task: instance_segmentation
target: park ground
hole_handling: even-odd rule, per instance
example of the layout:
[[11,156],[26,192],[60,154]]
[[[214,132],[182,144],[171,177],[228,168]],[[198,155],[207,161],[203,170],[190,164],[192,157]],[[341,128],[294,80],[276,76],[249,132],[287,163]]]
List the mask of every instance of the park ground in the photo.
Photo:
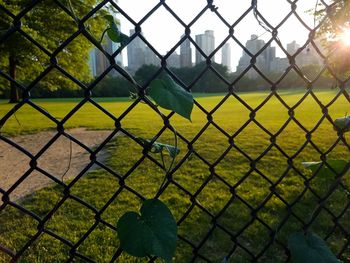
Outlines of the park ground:
[[[313,176],[300,164],[305,161],[320,161],[320,152],[327,152],[327,159],[350,159],[348,150],[339,139],[331,123],[323,114],[319,104],[328,105],[328,115],[333,119],[343,117],[349,110],[349,101],[335,90],[321,90],[305,96],[305,91],[284,91],[272,96],[262,108],[258,106],[269,96],[266,92],[243,93],[237,98],[230,95],[216,111],[216,107],[223,99],[225,94],[196,95],[196,100],[210,115],[205,114],[198,106],[194,108],[190,122],[177,115],[172,116],[170,121],[180,135],[178,145],[180,152],[174,164],[183,164],[173,173],[173,181],[160,197],[169,207],[179,223],[179,240],[174,262],[189,262],[193,257],[191,244],[196,246],[200,255],[214,262],[220,262],[225,255],[234,250],[233,262],[249,262],[255,256],[259,256],[262,262],[283,262],[286,257],[283,247],[289,234],[300,230],[303,222],[307,222],[319,201],[318,196],[325,196],[334,178],[315,178],[311,180],[309,189],[301,196],[305,188],[305,179]],[[98,262],[108,262],[119,247],[116,232],[111,229],[125,211],[138,211],[142,200],[134,192],[146,198],[154,198],[163,179],[164,172],[148,158],[143,155],[143,148],[126,134],[120,134],[108,142],[103,153],[96,156],[112,173],[100,168],[89,169],[77,182],[73,181],[69,197],[45,225],[45,230],[23,255],[21,262],[63,262],[69,258],[70,246],[47,234],[53,232],[73,244],[79,243],[78,252]],[[135,137],[151,139],[164,127],[163,120],[145,104],[135,102],[126,98],[116,99],[99,98],[95,100],[102,108],[97,107],[90,101],[83,103],[79,99],[33,100],[35,104],[58,120],[64,119],[71,110],[77,111],[64,124],[67,133],[75,136],[72,129],[84,127],[88,130],[102,130],[106,139],[116,126],[116,122],[102,111],[107,111],[119,119],[121,128]],[[348,202],[348,193],[339,187],[330,197],[321,213],[311,226],[312,230],[325,238],[335,253],[339,253],[347,242],[342,231],[350,232],[350,212],[342,213]],[[15,251],[19,251],[37,231],[38,221],[10,205],[0,212],[0,243]],[[29,133],[35,137],[39,132],[56,130],[56,124],[30,105],[24,105],[2,126],[1,135],[14,139]],[[23,206],[43,219],[63,196],[63,187],[57,184],[36,191],[17,201]],[[156,141],[174,145],[174,136],[167,128]],[[1,100],[0,105],[0,117],[4,116],[13,106]],[[101,218],[105,223],[94,228],[95,210],[102,211]],[[289,120],[288,111],[279,99],[294,109],[294,120]],[[120,183],[118,176],[125,176],[125,183],[128,187],[119,193]],[[186,141],[192,143],[195,153],[188,158],[188,149]],[[342,260],[350,262],[350,251],[348,247],[343,254]],[[0,251],[0,261],[7,262],[10,258]],[[350,178],[346,175],[341,183],[350,187]],[[120,262],[132,261],[127,255],[121,254]],[[256,110],[254,120],[249,120],[252,116],[246,106]],[[306,131],[311,131],[311,143],[306,143]],[[90,209],[80,203],[77,198],[91,205]],[[237,248],[227,232],[236,237]],[[89,229],[93,229],[88,238],[82,239]],[[271,145],[271,135],[277,135],[275,143]],[[156,154],[149,155],[160,162],[160,156]],[[233,136],[231,146],[226,135]],[[334,220],[343,227],[334,228]],[[293,158],[293,167],[288,162],[288,157]],[[214,220],[221,226],[212,228]],[[248,105],[243,105],[238,99],[244,100]],[[170,160],[167,155],[165,161],[168,165]],[[267,251],[260,257],[267,245]],[[290,210],[285,206],[290,203]]]

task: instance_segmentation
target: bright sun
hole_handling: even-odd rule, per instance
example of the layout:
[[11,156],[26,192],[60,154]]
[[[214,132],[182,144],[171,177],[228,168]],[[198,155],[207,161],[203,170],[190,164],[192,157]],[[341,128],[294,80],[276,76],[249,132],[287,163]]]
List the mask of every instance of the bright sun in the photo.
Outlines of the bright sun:
[[345,30],[341,35],[341,41],[342,41],[344,45],[349,46],[350,46],[350,30]]

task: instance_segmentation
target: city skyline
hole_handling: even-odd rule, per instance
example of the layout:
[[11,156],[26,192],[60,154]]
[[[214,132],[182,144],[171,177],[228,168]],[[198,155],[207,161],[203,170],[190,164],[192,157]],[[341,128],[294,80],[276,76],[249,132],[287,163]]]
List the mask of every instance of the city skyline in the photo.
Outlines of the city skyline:
[[[117,55],[117,63],[127,68],[133,74],[143,65],[160,65],[160,60],[148,46],[143,42],[141,38],[137,36],[126,46],[128,64],[123,63],[123,55]],[[181,43],[180,47],[167,58],[167,63],[168,67],[173,67],[177,68],[184,67],[191,67],[204,61],[204,57],[201,54],[190,41],[187,39]],[[283,56],[277,56],[275,46],[268,45],[256,59],[255,65],[264,72],[281,72],[289,66],[289,62],[285,53]],[[230,72],[242,72],[250,65],[251,57],[240,46],[241,55],[238,60],[236,67],[232,67],[232,46],[227,42],[221,47],[221,62],[215,61],[216,54],[212,58],[215,62],[226,66]],[[204,32],[195,36],[195,42],[202,50],[204,54],[208,55],[214,51],[216,47],[215,42],[215,32],[212,30],[205,30]],[[318,65],[322,63],[321,59],[312,46],[302,51],[296,58],[296,62],[298,66],[304,66],[313,64]],[[108,67],[108,61],[101,52],[100,53],[96,48],[91,51],[90,60],[90,65],[94,76],[99,74]],[[250,38],[245,42],[245,47],[251,54],[255,54],[266,45],[265,41],[259,38],[256,34],[252,34]],[[301,46],[294,40],[286,44],[285,48],[290,55],[295,54]],[[118,48],[117,44],[113,43],[108,39],[104,46],[107,52],[111,54]],[[250,70],[247,75],[252,78],[258,77],[256,71]],[[129,31],[130,36],[134,34],[136,30],[132,29]],[[145,37],[143,33],[140,34]]]
[[[127,34],[131,28],[135,28],[135,24],[139,22],[142,31],[148,40],[157,51],[163,55],[177,44],[187,29],[182,25],[162,6],[148,18],[144,19],[146,14],[152,10],[159,2],[159,0],[135,1],[137,0],[119,0],[118,4],[128,15],[134,21],[133,23],[123,15],[117,14],[121,21],[121,31]],[[220,20],[216,14],[208,8],[201,17],[194,23],[190,25],[190,36],[195,42],[195,35],[202,34],[207,30],[215,30],[216,47],[222,44],[229,34],[229,28]],[[243,46],[253,33],[266,42],[268,42],[273,35],[260,25],[253,13],[251,9],[247,14],[234,28],[234,36]],[[302,45],[308,40],[309,32],[293,13],[284,25],[278,28],[278,37],[284,47],[289,43],[295,40]],[[257,8],[271,26],[276,26],[292,11],[292,5],[287,1],[264,0],[266,1],[259,3]],[[185,24],[189,24],[207,5],[207,0],[190,1],[180,0],[167,0],[166,5],[170,7],[179,17]],[[251,0],[242,0],[238,6],[233,0],[221,0],[219,1],[214,1],[215,6],[222,17],[231,25],[241,17],[251,6]],[[295,12],[305,23],[311,29],[315,27],[315,21],[312,10],[315,10],[315,2],[308,0],[299,0],[296,4]],[[231,38],[229,42],[231,46],[231,67],[234,72],[242,51],[238,46]],[[215,54],[215,61],[221,64],[221,49]],[[274,42],[271,46],[276,46],[276,55],[281,57],[283,55],[281,51]],[[195,62],[195,50],[192,50],[192,62]],[[180,47],[176,52],[180,54]],[[126,49],[123,54],[126,58]]]

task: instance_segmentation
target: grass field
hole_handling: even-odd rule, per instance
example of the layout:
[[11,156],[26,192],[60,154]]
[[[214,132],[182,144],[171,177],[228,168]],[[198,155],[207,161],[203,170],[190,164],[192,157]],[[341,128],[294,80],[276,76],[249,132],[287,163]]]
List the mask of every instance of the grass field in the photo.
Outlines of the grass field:
[[[212,116],[214,122],[229,134],[234,136],[234,145],[243,151],[251,159],[256,161],[255,170],[251,166],[251,161],[235,148],[231,148],[227,137],[211,124],[197,140],[196,135],[208,123],[207,116],[197,107],[193,108],[192,123],[178,116],[171,117],[171,123],[181,135],[194,144],[193,148],[201,157],[193,155],[180,166],[173,175],[173,182],[160,197],[170,208],[178,221],[189,210],[189,216],[179,224],[179,234],[197,247],[200,255],[213,262],[220,262],[230,251],[235,250],[230,262],[249,262],[258,256],[260,262],[284,262],[286,258],[285,252],[281,245],[286,243],[286,238],[290,233],[300,230],[303,222],[307,222],[319,201],[311,191],[307,190],[297,203],[293,203],[305,187],[304,178],[288,165],[288,158],[277,149],[282,149],[288,156],[293,157],[293,164],[307,179],[312,175],[301,166],[302,161],[320,161],[320,153],[309,143],[299,152],[306,140],[304,131],[292,120],[283,131],[278,131],[288,119],[288,110],[273,96],[266,105],[256,112],[255,120],[273,134],[278,133],[275,146],[271,147],[270,136],[253,122],[249,122],[246,128],[237,135],[239,128],[249,120],[250,111],[231,96]],[[101,222],[83,242],[79,241],[95,222],[95,213],[72,198],[68,198],[55,214],[44,226],[45,230],[23,255],[20,262],[63,262],[68,260],[70,247],[47,234],[53,232],[74,244],[79,242],[78,252],[98,262],[109,262],[118,247],[117,234]],[[142,147],[126,136],[119,136],[108,144],[106,165],[119,175],[126,176],[125,184],[146,198],[154,197],[163,179],[163,172],[152,162],[146,158],[132,171],[133,164],[143,159]],[[118,179],[103,169],[99,169],[87,173],[71,187],[70,193],[90,204],[99,211],[120,188]],[[0,242],[16,252],[37,232],[38,222],[13,207],[8,206],[0,212]],[[139,103],[121,121],[121,126],[135,136],[152,139],[163,126],[162,119],[145,105]],[[6,137],[22,133],[33,133],[45,129],[55,129],[55,123],[43,116],[30,106],[24,105],[4,126],[1,131]],[[115,122],[90,103],[86,103],[64,125],[66,129],[74,127],[87,127],[91,129],[114,129]],[[56,186],[40,190],[21,202],[24,207],[44,218],[62,196],[62,187]],[[324,209],[311,226],[312,230],[324,237],[331,233],[327,241],[334,252],[339,253],[347,242],[340,228],[333,228],[335,218]],[[125,211],[137,211],[140,206],[140,199],[130,191],[124,189],[101,214],[101,218],[113,226]],[[308,96],[294,111],[295,119],[309,131],[313,129],[323,115],[321,109],[312,97]],[[325,119],[312,134],[312,142],[322,151],[327,151],[338,138],[329,120]],[[57,119],[63,119],[69,111],[79,104],[79,99],[64,100],[33,100]],[[331,196],[324,206],[336,216],[340,215],[348,202],[347,192],[339,188]],[[133,102],[126,99],[98,99],[99,104],[118,118]],[[342,95],[327,110],[332,119],[344,116],[350,110],[348,101]],[[183,240],[179,240],[174,262],[190,262],[193,258],[193,248]],[[332,178],[324,179],[316,177],[309,183],[315,194],[323,197],[332,183]],[[198,96],[197,100],[209,113],[220,101],[224,95]],[[240,94],[239,96],[255,109],[267,96],[267,92]],[[349,160],[349,151],[340,142],[326,157],[330,159],[335,158]],[[304,92],[287,92],[278,93],[289,106],[295,105],[304,94]],[[317,96],[323,104],[327,104],[336,96],[336,91],[318,91]],[[350,210],[337,220],[346,232],[350,232]],[[179,164],[188,152],[186,143],[180,139],[179,144],[181,151],[175,163]],[[158,140],[163,143],[173,144],[173,134],[167,129]],[[4,116],[13,106],[0,101],[0,117]],[[350,263],[350,246],[343,251],[342,261]],[[138,262],[123,253],[118,262]],[[224,229],[237,236],[238,248]],[[10,258],[0,251],[0,261],[7,262]],[[350,186],[350,179],[347,175],[343,180],[344,185]],[[213,216],[218,216],[216,221],[222,228],[213,226]],[[293,205],[290,212],[281,198]],[[261,253],[270,242],[274,242],[262,256]],[[276,181],[275,194],[271,194],[271,187]],[[256,220],[252,209],[258,209]],[[198,205],[192,206],[191,200],[195,200]],[[224,159],[217,160],[226,151]],[[152,154],[154,158],[160,160],[159,156]],[[265,157],[260,155],[267,149]],[[211,172],[207,163],[212,164]],[[187,190],[182,191],[176,184]],[[277,229],[277,235],[271,234]],[[208,238],[202,245],[203,238]]]

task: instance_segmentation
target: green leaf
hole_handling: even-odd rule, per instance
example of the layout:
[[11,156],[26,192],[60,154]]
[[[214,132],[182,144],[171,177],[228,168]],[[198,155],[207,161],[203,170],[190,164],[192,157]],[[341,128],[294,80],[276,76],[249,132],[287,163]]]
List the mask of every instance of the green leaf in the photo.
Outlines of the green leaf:
[[180,153],[180,149],[175,147],[171,145],[164,145],[167,150],[168,151],[170,156],[173,158],[174,158]]
[[[329,165],[327,166],[325,163],[321,162],[302,162],[303,166],[309,169],[314,173],[318,170],[317,175],[320,178],[328,178],[333,176],[334,177],[338,175],[339,174],[343,173],[348,163],[347,161],[343,160],[328,160],[325,162]],[[337,174],[336,174],[332,171],[334,170]],[[321,169],[318,168],[322,165]],[[330,166],[333,170],[329,169]]]
[[346,116],[348,117],[339,118],[334,121],[334,126],[335,124],[336,130],[338,130],[344,132],[349,132],[350,130],[350,116]]
[[126,46],[128,43],[130,39],[129,36],[126,35],[122,33],[120,33],[120,43],[122,46]]
[[165,204],[158,200],[155,199],[145,200],[140,210],[140,214],[133,212],[127,212],[120,218],[117,224],[117,231],[120,242],[121,248],[129,254],[136,257],[157,256],[163,259],[167,262],[171,262],[176,249],[177,235],[177,224],[172,214]]
[[156,79],[152,81],[148,90],[149,96],[161,107],[166,109],[171,110],[188,119],[191,120],[191,114],[193,107],[194,103],[192,94],[181,87],[175,83],[171,77],[167,75],[164,80],[162,79]]
[[113,16],[111,15],[105,15],[104,18],[106,19],[110,26],[112,26],[114,24],[120,25],[120,24],[119,20],[114,20]]
[[[151,152],[154,153],[161,153],[165,148],[169,154],[172,158],[174,158],[180,153],[180,149],[176,147],[171,145],[165,144],[156,141],[152,144],[151,148]],[[151,142],[151,140],[147,140],[142,138],[137,138],[139,139],[144,143],[146,143],[150,144]]]
[[112,15],[105,15],[104,17],[107,21],[109,24],[110,25],[112,25],[114,23],[114,19]]
[[299,232],[300,233],[295,233],[291,235],[288,239],[288,247],[291,253],[292,262],[297,263],[338,263],[340,262],[331,251],[328,247],[324,240],[315,234],[311,233],[304,234]]
[[180,151],[181,150],[171,145],[161,143],[157,142],[154,142],[151,148],[155,150],[151,152],[158,153],[159,153],[163,151],[163,149],[166,149],[171,157],[174,158],[179,154]]
[[119,30],[116,30],[111,28],[107,30],[107,34],[110,39],[114,42],[116,43],[120,43],[120,35]]
[[120,43],[123,47],[124,46],[129,42],[129,37],[126,35],[120,32],[119,27],[118,29],[117,24],[119,24],[119,22],[116,23],[112,15],[107,15],[103,17],[106,19],[108,23],[110,28],[107,30],[107,34],[110,39],[114,42],[116,43]]

